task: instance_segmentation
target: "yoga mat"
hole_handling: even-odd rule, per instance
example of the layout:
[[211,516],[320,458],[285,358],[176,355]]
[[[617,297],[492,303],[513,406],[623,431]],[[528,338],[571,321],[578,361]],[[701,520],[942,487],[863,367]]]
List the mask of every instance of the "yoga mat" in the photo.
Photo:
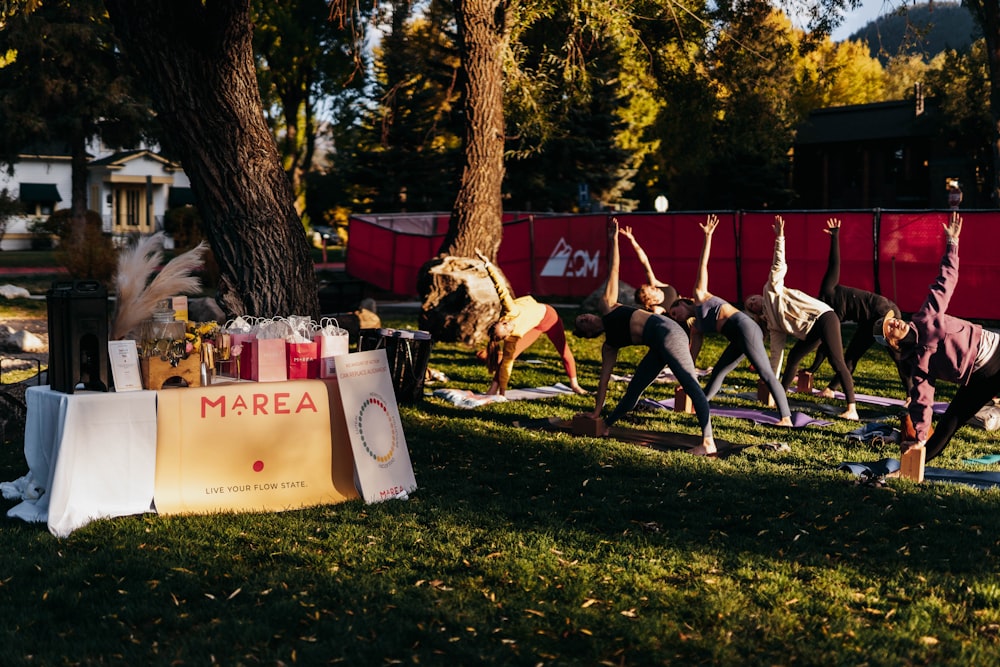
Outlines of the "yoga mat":
[[1000,462],[1000,455],[986,455],[986,456],[975,458],[969,458],[963,460],[966,462],[971,463],[988,465]]
[[[652,384],[679,384],[677,378],[668,368],[664,368],[658,375]],[[631,381],[633,375],[619,375],[611,373],[610,377],[610,381],[615,382],[626,382]],[[696,369],[695,373],[695,377],[700,378],[710,374],[711,369]]]
[[[963,471],[932,467],[925,467],[924,477],[925,481],[962,484],[981,489],[1000,487],[1000,472],[986,471]],[[880,477],[900,469],[900,465],[898,459],[885,459],[869,463],[842,463],[836,469],[860,476],[867,475],[871,477]]]
[[[780,421],[780,413],[773,411],[768,411],[752,408],[727,408],[710,406],[710,415],[715,416],[720,416],[751,420],[757,423],[775,425]],[[833,422],[813,418],[807,414],[795,411],[790,414],[794,428],[800,428],[808,426],[824,426],[829,425]],[[655,401],[651,399],[642,399],[639,404],[647,407],[674,410],[674,399],[668,399],[660,401]]]
[[[904,407],[905,403],[905,399],[900,399],[881,396],[875,396],[856,393],[855,398],[858,403],[862,403],[887,407]],[[935,402],[932,409],[935,414],[943,414],[949,403],[941,402]],[[838,400],[846,400],[846,396],[841,392],[838,391],[833,393]],[[820,390],[813,389],[813,395],[818,394]]]
[[[700,435],[665,432],[652,432],[613,426],[610,430],[608,437],[661,451],[672,451],[687,450],[701,444],[702,439]],[[512,424],[516,427],[555,432],[563,432],[572,434],[572,421],[553,417],[517,421]],[[757,447],[774,451],[788,451],[788,445],[784,443],[768,443],[756,445],[738,445],[728,441],[715,438],[719,458],[724,458],[750,448]]]
[[508,390],[504,396],[496,395],[479,394],[471,391],[451,388],[444,388],[433,390],[432,395],[462,408],[470,409],[491,403],[519,400],[531,400],[560,395],[574,395],[574,393],[568,386],[561,383],[552,386],[523,389]]

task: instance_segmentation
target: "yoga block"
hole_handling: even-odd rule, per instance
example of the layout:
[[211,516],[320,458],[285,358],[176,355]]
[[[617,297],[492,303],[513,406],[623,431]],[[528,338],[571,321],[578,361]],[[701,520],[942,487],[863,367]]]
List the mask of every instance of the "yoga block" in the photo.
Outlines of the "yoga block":
[[691,398],[686,393],[683,388],[684,387],[679,386],[675,389],[674,406],[674,411],[689,414],[694,414],[695,412]]
[[758,380],[757,389],[757,400],[770,408],[776,407],[774,399],[766,383],[762,380]]
[[926,456],[926,451],[924,447],[912,447],[902,454],[900,461],[900,477],[909,479],[919,483],[924,480],[924,475]]
[[606,427],[603,418],[594,419],[585,415],[575,415],[572,422],[572,431],[575,435],[588,436],[603,436]]
[[810,371],[800,370],[797,375],[797,392],[811,394],[813,389],[813,375]]

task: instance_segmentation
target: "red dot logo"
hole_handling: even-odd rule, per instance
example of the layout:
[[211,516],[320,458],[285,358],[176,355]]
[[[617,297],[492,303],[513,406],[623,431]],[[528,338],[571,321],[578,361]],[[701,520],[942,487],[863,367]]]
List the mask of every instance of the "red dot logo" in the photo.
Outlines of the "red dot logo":
[[263,461],[258,460],[254,462],[253,466],[253,470],[256,472],[260,472],[264,469],[264,465]]

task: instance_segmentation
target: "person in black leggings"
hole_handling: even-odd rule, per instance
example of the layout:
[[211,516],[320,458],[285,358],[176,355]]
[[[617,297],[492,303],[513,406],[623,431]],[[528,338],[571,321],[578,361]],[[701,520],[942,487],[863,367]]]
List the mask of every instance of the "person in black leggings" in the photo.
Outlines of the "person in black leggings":
[[[844,353],[844,360],[852,376],[859,361],[875,342],[872,326],[889,312],[900,313],[900,309],[888,298],[869,291],[840,285],[840,255],[839,236],[841,221],[835,217],[827,221],[826,232],[831,236],[827,270],[823,278],[818,296],[824,302],[831,306],[841,322],[852,321],[857,323],[857,329]],[[907,394],[912,385],[908,369],[908,364],[890,349],[890,356],[893,360],[904,388]],[[809,371],[815,373],[827,357],[826,348],[820,345]],[[842,384],[836,374],[819,396],[832,399],[835,390]]]
[[[905,440],[901,446],[903,452],[912,447],[925,447],[927,462],[941,454],[957,430],[1000,393],[1000,335],[971,322],[947,315],[946,312],[958,281],[959,270],[958,244],[963,218],[953,212],[945,227],[947,242],[938,277],[931,286],[925,302],[908,323],[889,313],[875,325],[874,333],[879,341],[896,350],[909,362],[913,384],[909,394],[908,414],[913,424],[916,440]],[[931,429],[936,382],[940,380],[956,383],[960,386],[932,433]]]
[[669,367],[691,399],[702,431],[702,443],[688,452],[696,455],[715,456],[717,451],[713,436],[708,401],[695,376],[695,369],[687,345],[687,337],[680,325],[668,317],[621,304],[617,299],[619,286],[619,227],[617,219],[613,218],[609,225],[610,248],[609,257],[609,276],[599,306],[600,315],[585,313],[576,318],[576,334],[583,337],[594,338],[604,332],[605,340],[602,346],[602,366],[594,410],[587,415],[595,420],[600,417],[604,407],[609,382],[620,349],[634,345],[645,345],[649,350],[637,366],[625,393],[605,422],[608,428],[634,408],[643,392],[656,378],[664,367]]

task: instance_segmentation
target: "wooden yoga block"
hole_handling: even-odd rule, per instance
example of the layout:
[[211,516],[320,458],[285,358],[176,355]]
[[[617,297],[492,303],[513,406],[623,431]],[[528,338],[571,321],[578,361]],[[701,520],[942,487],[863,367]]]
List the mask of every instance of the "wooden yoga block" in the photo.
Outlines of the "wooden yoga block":
[[762,403],[764,403],[767,407],[772,408],[776,407],[774,399],[766,383],[762,380],[758,380],[757,387],[757,400]]
[[797,392],[811,394],[813,389],[813,375],[811,372],[804,370],[800,370],[797,375]]
[[900,461],[900,477],[912,480],[918,483],[924,481],[924,476],[926,456],[926,449],[923,447],[912,447],[902,454]]
[[575,435],[600,437],[598,436],[603,436],[606,427],[603,418],[594,419],[586,415],[575,415],[572,421],[572,431]]
[[675,389],[674,406],[674,411],[690,414],[694,414],[695,412],[691,398],[686,393],[683,388],[684,387],[679,386]]
[[191,354],[185,359],[181,359],[176,367],[172,366],[168,361],[164,361],[157,357],[142,358],[140,362],[144,387],[148,390],[160,390],[169,382],[172,387],[177,381],[171,379],[178,378],[186,384],[182,386],[195,387],[201,386],[200,381],[201,357],[197,354]]

